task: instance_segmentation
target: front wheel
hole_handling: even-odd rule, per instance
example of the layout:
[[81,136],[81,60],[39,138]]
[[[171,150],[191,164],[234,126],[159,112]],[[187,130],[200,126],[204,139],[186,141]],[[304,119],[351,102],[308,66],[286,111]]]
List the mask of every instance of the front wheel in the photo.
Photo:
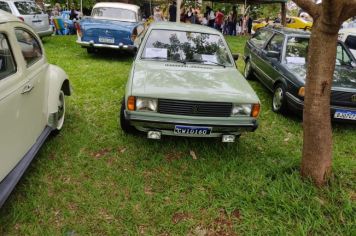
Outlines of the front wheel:
[[244,75],[245,79],[250,80],[254,79],[253,78],[253,74],[251,66],[251,64],[250,60],[248,60],[245,62]]
[[124,115],[125,107],[125,100],[124,98],[121,105],[120,114],[120,126],[124,133],[128,134],[132,134],[135,133],[136,130],[135,127],[131,126],[129,123],[125,118],[125,113]]
[[287,110],[287,104],[285,92],[286,90],[284,85],[280,83],[276,85],[274,90],[272,104],[272,110],[275,112],[281,113],[285,113]]

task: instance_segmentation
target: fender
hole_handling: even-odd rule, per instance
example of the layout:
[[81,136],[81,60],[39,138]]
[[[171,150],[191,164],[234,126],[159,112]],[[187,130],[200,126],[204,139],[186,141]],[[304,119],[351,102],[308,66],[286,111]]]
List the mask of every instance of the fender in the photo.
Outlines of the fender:
[[57,126],[57,120],[58,104],[57,104],[60,91],[63,90],[63,91],[66,96],[70,96],[72,93],[72,91],[68,77],[64,70],[57,66],[53,65],[50,64],[48,70],[48,76],[49,80],[48,85],[48,108],[47,112],[48,120],[48,125],[53,128],[55,129]]

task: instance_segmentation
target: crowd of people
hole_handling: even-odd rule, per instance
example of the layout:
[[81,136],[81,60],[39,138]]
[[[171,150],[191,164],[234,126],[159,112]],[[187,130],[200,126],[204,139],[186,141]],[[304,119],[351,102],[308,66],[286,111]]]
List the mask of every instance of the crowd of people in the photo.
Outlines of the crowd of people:
[[[225,13],[220,9],[215,10],[207,5],[203,14],[200,8],[187,7],[189,8],[181,8],[180,13],[180,22],[195,24],[205,25],[209,27],[214,28],[226,35],[250,35],[252,31],[252,26],[253,20],[248,14],[244,15],[238,15],[236,6],[233,6],[231,12]],[[157,5],[154,9],[152,18],[154,22],[169,20],[167,21],[176,22],[177,10],[176,2],[174,0],[173,3],[169,6],[168,11],[168,15],[166,18],[161,8]]]

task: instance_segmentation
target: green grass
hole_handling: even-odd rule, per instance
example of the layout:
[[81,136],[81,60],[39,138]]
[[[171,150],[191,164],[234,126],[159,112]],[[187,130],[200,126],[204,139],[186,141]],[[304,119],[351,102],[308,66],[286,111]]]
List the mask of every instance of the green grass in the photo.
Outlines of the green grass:
[[[355,235],[356,231],[356,130],[354,126],[334,125],[334,147],[333,176],[329,186],[319,189],[300,179],[299,171],[302,143],[302,125],[299,118],[279,116],[271,111],[271,94],[258,82],[250,82],[262,101],[262,113],[260,117],[260,126],[256,132],[243,135],[238,143],[226,145],[215,139],[196,139],[165,137],[160,141],[147,140],[144,135],[126,136],[118,127],[119,106],[130,69],[132,58],[123,54],[99,55],[89,55],[75,43],[75,37],[56,36],[46,39],[44,43],[49,62],[61,66],[68,74],[74,89],[74,95],[67,99],[67,113],[64,130],[57,136],[47,141],[0,212],[0,235],[205,235],[309,235]],[[245,38],[227,37],[232,51],[243,53]],[[191,158],[190,151],[195,151],[197,159]],[[239,59],[239,70],[243,69],[243,61]]]

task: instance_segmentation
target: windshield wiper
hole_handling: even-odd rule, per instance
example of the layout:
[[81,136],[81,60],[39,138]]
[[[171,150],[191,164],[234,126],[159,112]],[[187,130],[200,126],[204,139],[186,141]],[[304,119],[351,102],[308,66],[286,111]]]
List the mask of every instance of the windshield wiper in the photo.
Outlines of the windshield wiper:
[[176,62],[186,64],[186,61],[185,60],[177,59],[178,60],[169,59],[165,57],[141,57],[141,59],[148,59],[161,60],[165,60],[171,62]]
[[192,59],[184,62],[191,62],[206,63],[210,63],[216,65],[221,66],[225,68],[227,66],[221,63],[216,62],[207,60]]

